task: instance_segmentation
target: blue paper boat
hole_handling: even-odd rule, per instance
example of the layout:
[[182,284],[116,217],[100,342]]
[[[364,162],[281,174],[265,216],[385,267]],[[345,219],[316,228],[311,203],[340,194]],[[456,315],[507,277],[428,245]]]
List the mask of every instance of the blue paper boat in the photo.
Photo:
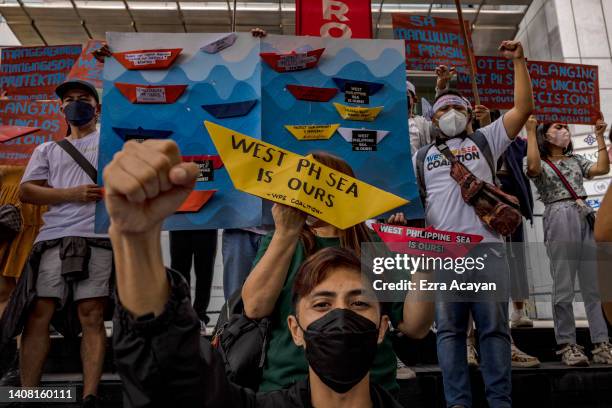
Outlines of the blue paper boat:
[[381,89],[383,88],[384,84],[380,83],[371,82],[365,81],[360,81],[334,77],[333,80],[338,88],[343,92],[345,92],[346,84],[349,83],[359,86],[367,86],[369,90],[369,95],[373,95],[377,93]]
[[173,133],[173,131],[160,130],[144,129],[141,127],[134,129],[113,127],[113,129],[124,141],[135,140],[161,139],[165,139],[170,137]]
[[237,117],[244,116],[248,114],[253,108],[257,104],[257,100],[247,100],[249,101],[236,102],[220,104],[216,104],[202,105],[203,109],[213,116],[218,119]]

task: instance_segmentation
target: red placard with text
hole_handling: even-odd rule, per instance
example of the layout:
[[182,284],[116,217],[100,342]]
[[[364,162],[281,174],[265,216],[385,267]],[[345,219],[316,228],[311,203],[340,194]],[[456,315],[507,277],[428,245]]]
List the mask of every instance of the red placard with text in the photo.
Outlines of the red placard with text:
[[372,38],[372,25],[371,0],[296,0],[296,35],[304,35],[339,38]]
[[2,48],[0,63],[0,89],[7,90],[9,99],[26,99],[41,100],[56,99],[55,88],[64,81],[80,54],[82,49],[81,45],[60,45],[56,46],[22,47]]
[[101,90],[103,86],[102,83],[103,63],[98,62],[94,57],[92,53],[106,44],[105,41],[99,40],[89,40],[84,47],[82,52],[78,59],[68,74],[67,79],[77,79],[86,81],[92,84],[96,89]]
[[[573,124],[594,124],[600,116],[600,102],[598,72],[598,66],[554,62],[528,61],[528,67],[532,82],[536,109],[535,114],[540,122],[559,122]],[[476,57],[477,71],[476,79],[478,87],[481,104],[491,109],[511,109],[514,105],[514,82],[513,61],[498,57]],[[473,102],[471,86],[469,75],[459,74],[457,87]]]
[[[465,51],[465,43],[461,34],[461,28],[458,19],[452,19],[402,14],[392,14],[392,20],[394,39],[404,39],[406,47],[406,69],[420,71],[434,71],[438,65],[445,65],[451,67],[456,67],[458,72],[469,73],[469,66],[468,57]],[[469,21],[464,21],[468,35],[468,40],[471,47],[471,33]]]
[[60,140],[66,135],[68,126],[59,108],[59,101],[2,100],[0,104],[0,125],[21,126],[39,128],[39,131],[12,139],[0,144],[0,165],[26,165],[34,149],[39,145],[47,141]]

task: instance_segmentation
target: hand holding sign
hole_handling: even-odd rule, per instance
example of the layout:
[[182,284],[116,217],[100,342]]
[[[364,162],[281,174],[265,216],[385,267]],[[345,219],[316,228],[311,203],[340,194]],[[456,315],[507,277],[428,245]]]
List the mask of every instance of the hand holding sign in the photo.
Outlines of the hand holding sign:
[[597,121],[595,127],[595,132],[597,136],[603,136],[608,125],[607,124],[602,118]]
[[522,45],[520,41],[503,41],[499,47],[499,51],[500,51],[503,57],[509,60],[514,59],[520,59],[524,58],[524,51]]
[[285,237],[290,236],[295,236],[299,235],[303,228],[306,218],[306,214],[298,209],[290,207],[286,205],[275,203],[272,208],[272,214],[274,221],[276,232]]

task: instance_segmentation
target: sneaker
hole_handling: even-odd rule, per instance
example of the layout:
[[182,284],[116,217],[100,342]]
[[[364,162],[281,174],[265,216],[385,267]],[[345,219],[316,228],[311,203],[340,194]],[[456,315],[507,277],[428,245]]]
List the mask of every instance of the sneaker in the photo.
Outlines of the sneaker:
[[468,343],[467,348],[467,360],[468,366],[475,367],[479,367],[478,356],[476,349],[474,345]]
[[593,362],[599,364],[612,364],[612,345],[608,342],[604,342],[600,343],[596,343],[594,348],[592,352],[593,358]]
[[91,394],[85,397],[84,396],[81,407],[84,408],[98,408],[100,407],[99,398],[96,396]]
[[528,317],[525,312],[523,308],[519,310],[514,310],[511,315],[511,328],[532,327],[534,326],[533,320]]
[[583,353],[584,347],[580,346],[576,344],[567,344],[560,350],[555,353],[562,356],[562,362],[568,366],[577,367],[582,367],[589,366],[589,360],[587,356]]
[[397,363],[397,368],[396,379],[404,380],[408,380],[416,378],[416,373],[411,369],[404,364],[400,359],[396,357]]
[[534,368],[540,366],[540,361],[536,357],[526,354],[513,344],[511,346],[511,355],[512,367],[523,368]]

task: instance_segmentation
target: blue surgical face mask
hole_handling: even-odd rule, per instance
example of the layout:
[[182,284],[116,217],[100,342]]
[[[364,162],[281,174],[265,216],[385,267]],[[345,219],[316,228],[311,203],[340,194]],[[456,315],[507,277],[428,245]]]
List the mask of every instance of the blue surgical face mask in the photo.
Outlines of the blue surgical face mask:
[[67,120],[71,125],[79,127],[83,126],[87,124],[94,118],[96,113],[95,108],[91,104],[81,101],[74,101],[66,105],[64,109],[64,114]]

